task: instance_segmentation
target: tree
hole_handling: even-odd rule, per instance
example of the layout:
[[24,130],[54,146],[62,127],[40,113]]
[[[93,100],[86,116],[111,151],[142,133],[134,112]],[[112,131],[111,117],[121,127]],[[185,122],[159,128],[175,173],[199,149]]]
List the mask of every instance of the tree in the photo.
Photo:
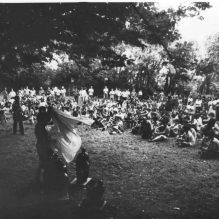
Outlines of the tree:
[[207,55],[205,59],[201,59],[198,64],[197,67],[196,72],[197,70],[197,75],[201,75],[205,77],[205,78],[200,88],[200,92],[208,94],[211,93],[215,88],[216,87],[212,84],[217,81],[218,81],[217,76],[218,76],[219,68],[219,35],[218,33],[214,35],[209,37],[208,38],[206,42]]
[[[112,51],[112,47],[123,41],[128,44],[143,47],[142,39],[154,44],[162,44],[167,51],[167,43],[179,38],[179,35],[174,26],[180,18],[187,15],[188,11],[194,11],[198,12],[209,7],[208,3],[194,3],[192,8],[180,8],[170,13],[164,11],[160,12],[155,8],[153,3],[95,3],[91,4],[87,3],[55,3],[53,4],[1,4],[0,9],[1,30],[0,39],[1,49],[0,53],[1,61],[1,72],[16,73],[16,67],[29,66],[33,63],[41,63],[52,58],[52,52],[64,51],[70,55],[70,59],[79,60],[83,54],[85,59],[93,57],[101,57],[101,61],[109,57],[117,58],[121,65],[120,58]],[[126,26],[129,21],[130,27]]]
[[171,61],[171,62],[167,60],[167,61],[163,62],[163,65],[165,69],[166,81],[164,90],[166,94],[170,93],[174,93],[176,91],[176,87],[181,84],[181,80],[182,81],[188,82],[192,77],[192,73],[194,70],[198,61],[196,55],[196,50],[194,46],[193,42],[181,42],[180,41],[173,43],[170,47],[169,51],[170,51],[172,57],[174,57]]

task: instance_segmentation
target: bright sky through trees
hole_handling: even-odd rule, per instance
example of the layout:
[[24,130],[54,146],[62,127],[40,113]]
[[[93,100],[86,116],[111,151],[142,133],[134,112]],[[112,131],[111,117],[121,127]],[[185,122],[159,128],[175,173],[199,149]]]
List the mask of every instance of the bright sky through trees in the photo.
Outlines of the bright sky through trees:
[[[197,42],[197,45],[199,49],[199,53],[203,58],[205,55],[205,44],[208,37],[217,33],[219,33],[219,1],[214,0],[216,1],[209,1],[212,6],[211,8],[201,12],[201,16],[203,16],[204,20],[201,20],[196,17],[192,17],[184,18],[178,23],[178,28],[182,36],[182,40],[185,41],[193,41]],[[167,10],[168,8],[172,8],[176,9],[179,5],[187,5],[191,4],[192,1],[188,0],[186,1],[170,0],[163,0],[159,1],[155,1],[157,2],[157,7],[162,10]],[[57,55],[54,60],[48,65],[52,67],[53,68],[57,68],[57,61],[62,63],[62,61]]]
[[[211,8],[204,11],[200,14],[204,17],[204,21],[197,18],[183,18],[180,22],[178,26],[179,31],[182,35],[183,40],[193,41],[197,41],[198,45],[200,48],[200,55],[204,56],[205,52],[205,44],[208,37],[209,36],[219,32],[219,1],[210,1],[210,2],[212,6]],[[182,2],[176,1],[170,1],[168,4],[168,1],[159,1],[158,5],[157,6],[162,9],[167,9],[171,7],[174,8],[181,4],[183,5],[187,5],[188,1],[180,1]]]

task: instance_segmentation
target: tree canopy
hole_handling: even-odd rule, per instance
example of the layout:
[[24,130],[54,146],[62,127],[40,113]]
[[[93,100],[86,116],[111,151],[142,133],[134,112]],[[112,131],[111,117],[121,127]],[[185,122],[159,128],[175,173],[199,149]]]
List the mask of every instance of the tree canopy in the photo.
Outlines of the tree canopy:
[[10,77],[17,76],[20,68],[26,68],[35,63],[42,63],[52,59],[52,53],[64,52],[68,54],[70,59],[88,68],[91,59],[97,58],[101,61],[102,65],[110,68],[126,66],[128,58],[117,53],[114,49],[118,44],[123,43],[139,47],[143,49],[149,44],[161,45],[171,61],[174,60],[168,45],[181,37],[176,28],[176,24],[182,17],[189,16],[200,16],[200,11],[210,7],[209,3],[194,3],[190,6],[184,7],[180,7],[176,10],[160,11],[156,8],[154,3],[145,2],[145,3],[62,3],[9,4],[0,4],[0,28],[1,26],[0,41],[1,46],[0,55],[0,74],[1,80],[11,82]]

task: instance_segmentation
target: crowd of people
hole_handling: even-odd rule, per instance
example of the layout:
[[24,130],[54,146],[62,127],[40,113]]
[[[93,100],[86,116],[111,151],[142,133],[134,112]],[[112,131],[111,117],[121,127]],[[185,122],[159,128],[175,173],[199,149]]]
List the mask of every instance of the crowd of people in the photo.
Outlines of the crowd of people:
[[[219,157],[219,98],[210,96],[196,96],[198,97],[176,95],[172,96],[167,96],[162,93],[156,94],[146,99],[143,96],[142,91],[129,90],[109,89],[105,85],[101,98],[95,96],[94,88],[92,86],[88,89],[84,88],[77,90],[70,96],[66,94],[66,90],[63,86],[60,88],[55,87],[46,89],[40,88],[38,92],[34,88],[30,89],[27,87],[16,92],[13,89],[8,93],[6,88],[1,94],[0,105],[1,122],[3,126],[12,115],[13,121],[13,134],[17,134],[17,124],[19,124],[20,133],[24,136],[23,120],[35,125],[35,135],[37,139],[36,147],[39,158],[39,166],[37,174],[37,180],[40,185],[43,185],[46,190],[68,195],[68,190],[69,180],[66,162],[71,162],[77,151],[73,149],[73,156],[68,157],[69,149],[64,145],[64,151],[61,158],[57,151],[60,147],[60,145],[55,149],[54,139],[50,136],[52,129],[48,130],[48,125],[52,122],[54,127],[54,121],[60,123],[60,128],[66,128],[70,118],[80,118],[75,121],[81,121],[86,118],[91,121],[91,128],[106,131],[112,135],[119,135],[127,131],[139,136],[149,142],[158,142],[167,141],[171,138],[175,138],[176,146],[181,147],[193,147],[198,143],[200,146],[200,155],[204,158],[215,158]],[[98,181],[92,180],[87,187],[87,198],[79,205],[84,208],[88,205],[102,207],[105,202],[103,196],[105,188],[102,181]],[[90,162],[87,151],[82,147],[76,159],[76,176],[78,185],[84,185],[88,179]],[[73,133],[67,137],[79,150],[81,142],[80,137]],[[65,145],[65,135],[59,142]],[[72,123],[70,130],[74,125]]]
[[63,86],[60,88],[55,87],[46,89],[40,88],[37,93],[34,88],[30,89],[27,87],[16,92],[12,89],[8,94],[6,88],[2,93],[3,98],[0,103],[1,121],[3,124],[7,120],[7,116],[3,116],[7,112],[12,113],[14,121],[13,132],[15,135],[17,131],[17,122],[19,125],[21,134],[24,134],[23,123],[24,120],[29,120],[30,123],[35,123],[36,117],[40,107],[54,106],[66,113],[75,117],[87,117],[93,119],[93,123],[91,127],[97,129],[106,130],[111,134],[121,134],[127,129],[131,129],[133,134],[138,134],[149,141],[164,141],[171,137],[176,138],[177,142],[180,146],[193,146],[198,141],[205,142],[202,150],[206,151],[206,149],[218,151],[219,123],[216,118],[218,114],[219,98],[215,97],[198,96],[198,97],[174,95],[175,96],[166,96],[162,93],[154,95],[147,99],[142,99],[143,95],[141,90],[138,91],[126,89],[126,90],[115,89],[105,86],[101,98],[95,96],[94,88],[92,86],[88,89],[84,88],[77,90],[70,96],[66,96],[66,90]]

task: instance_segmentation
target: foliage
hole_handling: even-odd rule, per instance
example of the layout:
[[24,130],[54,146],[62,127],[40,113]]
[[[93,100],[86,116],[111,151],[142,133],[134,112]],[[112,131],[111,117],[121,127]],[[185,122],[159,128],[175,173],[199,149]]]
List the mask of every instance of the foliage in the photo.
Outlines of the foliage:
[[[181,37],[176,29],[176,24],[182,17],[189,16],[198,15],[200,11],[210,7],[208,3],[194,3],[189,7],[181,7],[177,10],[159,11],[153,3],[144,2],[146,3],[80,3],[28,4],[1,4],[0,9],[1,30],[0,37],[1,50],[0,51],[0,78],[2,83],[12,85],[11,78],[18,78],[19,72],[26,77],[27,72],[33,75],[38,71],[33,69],[33,64],[37,63],[43,65],[44,62],[52,59],[54,53],[65,53],[69,55],[69,59],[74,61],[78,67],[71,73],[67,66],[62,66],[66,75],[61,75],[61,71],[57,71],[56,80],[54,77],[54,82],[68,81],[71,76],[76,77],[78,82],[85,85],[89,81],[95,83],[93,79],[99,80],[98,83],[103,82],[100,76],[101,71],[104,78],[107,73],[103,71],[108,71],[113,73],[112,78],[119,68],[130,66],[134,62],[126,56],[119,54],[115,50],[116,46],[123,42],[127,45],[136,46],[143,49],[149,44],[161,45],[168,56],[172,60],[168,45]],[[94,60],[98,60],[102,63],[98,70],[91,67]]]
[[198,64],[196,69],[197,75],[201,75],[205,76],[205,80],[204,80],[200,90],[203,93],[207,93],[207,94],[211,93],[214,89],[214,85],[212,88],[211,83],[215,81],[215,76],[217,76],[219,71],[219,64],[218,66],[219,60],[219,34],[214,34],[216,35],[211,36],[207,39],[206,46],[207,52],[207,56],[205,59],[201,59]]
[[[163,63],[165,71],[166,79],[165,78],[166,82],[164,89],[165,93],[173,93],[177,90],[181,89],[182,87],[182,83],[180,82],[187,82],[191,80],[198,61],[196,55],[196,50],[194,46],[193,42],[183,42],[177,41],[179,42],[174,43],[170,46],[170,50],[171,56],[175,58],[171,60],[171,62],[168,61],[168,60],[166,56],[167,61]],[[186,89],[185,87],[184,85],[184,89]]]

